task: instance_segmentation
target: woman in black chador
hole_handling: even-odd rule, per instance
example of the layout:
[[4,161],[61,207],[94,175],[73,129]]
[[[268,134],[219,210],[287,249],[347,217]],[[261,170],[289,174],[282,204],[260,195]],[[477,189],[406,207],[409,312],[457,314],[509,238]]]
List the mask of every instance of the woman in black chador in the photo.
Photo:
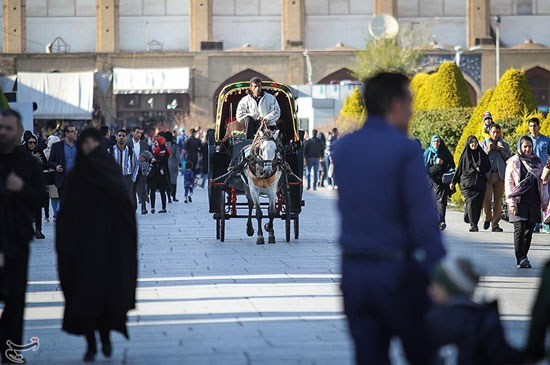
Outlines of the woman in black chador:
[[459,183],[461,191],[465,198],[465,209],[464,222],[470,224],[470,232],[479,232],[478,223],[480,218],[487,185],[487,173],[490,172],[491,166],[489,158],[479,145],[478,139],[474,136],[469,136],[462,154],[454,177],[450,187],[454,189],[456,183]]
[[93,361],[97,352],[95,330],[99,331],[102,344],[102,352],[107,357],[111,356],[112,348],[109,336],[111,330],[118,331],[128,338],[126,324],[128,311],[135,308],[135,296],[137,277],[137,233],[135,213],[123,183],[120,168],[101,146],[101,137],[98,130],[90,128],[82,132],[77,145],[77,155],[74,167],[67,177],[56,227],[56,248],[58,256],[58,269],[61,285],[65,298],[65,307],[63,323],[63,330],[71,334],[85,335],[88,347],[83,361]]

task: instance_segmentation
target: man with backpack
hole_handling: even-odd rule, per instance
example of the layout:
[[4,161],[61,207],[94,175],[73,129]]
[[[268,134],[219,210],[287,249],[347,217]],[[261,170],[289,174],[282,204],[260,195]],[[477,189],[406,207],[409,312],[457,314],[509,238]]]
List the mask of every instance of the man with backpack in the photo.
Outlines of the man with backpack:
[[138,170],[137,167],[137,160],[133,148],[127,145],[127,132],[125,129],[121,129],[117,132],[116,139],[117,143],[114,145],[108,148],[108,152],[115,160],[119,164],[125,185],[127,189],[129,197],[131,198],[133,185],[136,180]]

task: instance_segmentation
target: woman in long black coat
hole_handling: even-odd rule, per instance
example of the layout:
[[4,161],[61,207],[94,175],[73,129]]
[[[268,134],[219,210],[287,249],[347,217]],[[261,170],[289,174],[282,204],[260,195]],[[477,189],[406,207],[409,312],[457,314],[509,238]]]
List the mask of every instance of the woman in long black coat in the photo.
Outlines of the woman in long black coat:
[[458,167],[450,187],[452,190],[459,182],[461,191],[465,198],[465,209],[464,222],[470,224],[470,232],[479,232],[478,224],[480,217],[487,185],[487,174],[491,168],[490,160],[486,154],[479,145],[478,139],[474,136],[469,136],[465,147],[460,159]]
[[434,135],[431,140],[429,146],[424,153],[424,157],[425,165],[428,171],[429,183],[435,198],[437,205],[440,225],[440,229],[443,231],[446,227],[446,210],[448,199],[451,193],[448,183],[446,185],[443,181],[443,175],[451,169],[454,169],[455,165],[452,155],[439,135]]
[[[46,158],[43,152],[37,148],[38,144],[38,138],[31,133],[26,135],[24,142],[25,150],[30,154],[37,160],[41,167],[41,171],[48,170],[48,163]],[[48,200],[41,202],[42,206],[35,210],[34,220],[35,222],[35,239],[44,239],[45,237],[42,231],[42,207],[49,205],[48,204]]]
[[58,269],[61,285],[65,298],[65,307],[63,323],[63,330],[71,334],[85,335],[88,347],[83,361],[93,361],[97,352],[95,330],[99,331],[102,343],[102,351],[105,356],[111,356],[112,348],[109,336],[111,330],[118,331],[128,338],[126,324],[128,311],[135,308],[135,295],[137,279],[137,231],[135,213],[124,187],[120,168],[101,146],[101,137],[98,130],[90,128],[82,132],[77,147],[77,155],[75,164],[65,181],[65,190],[59,212],[56,228],[56,248],[58,256]]

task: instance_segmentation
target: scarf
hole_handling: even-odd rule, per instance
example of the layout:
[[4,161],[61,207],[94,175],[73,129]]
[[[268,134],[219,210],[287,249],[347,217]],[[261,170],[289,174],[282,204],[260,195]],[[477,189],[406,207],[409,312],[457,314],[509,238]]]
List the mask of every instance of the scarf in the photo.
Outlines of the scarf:
[[[435,165],[436,161],[439,157],[439,151],[441,148],[442,139],[439,135],[435,135],[431,138],[429,146],[425,151],[424,154],[424,162],[426,167],[428,167],[431,165]],[[433,143],[437,138],[440,142],[440,146],[437,150],[433,147]]]
[[[537,184],[542,175],[542,172],[544,167],[540,159],[534,152],[527,156],[522,153],[520,149],[518,149],[518,154],[520,161],[526,169],[527,173],[524,179],[512,189],[512,193],[510,195],[511,198],[519,197],[526,193],[530,189],[536,184]],[[529,138],[528,136],[523,136],[520,140],[520,145],[523,140]]]

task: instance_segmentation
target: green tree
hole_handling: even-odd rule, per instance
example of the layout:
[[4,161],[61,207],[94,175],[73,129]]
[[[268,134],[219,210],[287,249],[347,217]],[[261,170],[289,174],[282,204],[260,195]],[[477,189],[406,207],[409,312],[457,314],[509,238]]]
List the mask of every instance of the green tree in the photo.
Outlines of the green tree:
[[358,54],[356,67],[352,67],[353,74],[361,81],[381,71],[390,71],[403,73],[409,75],[413,75],[420,70],[420,66],[424,57],[424,53],[421,42],[426,38],[422,36],[421,31],[410,29],[405,29],[396,37],[384,37],[377,39],[371,38],[366,41],[365,49],[361,50]]
[[0,110],[9,109],[10,109],[6,96],[4,94],[2,89],[0,87]]
[[428,109],[442,109],[466,107],[472,107],[472,102],[470,98],[466,81],[462,73],[455,63],[451,62],[444,62],[440,66],[435,78],[431,96],[428,103]]
[[429,109],[430,100],[432,99],[433,92],[437,75],[437,73],[433,73],[428,76],[422,84],[413,100],[414,104],[413,105],[413,109],[417,111],[421,110],[425,110]]
[[505,72],[494,91],[493,95],[487,109],[491,112],[494,121],[504,120],[504,119],[520,117],[526,112],[532,112],[537,110],[536,102],[526,78],[524,72],[512,68]]
[[360,92],[358,88],[355,88],[351,94],[347,96],[345,100],[339,116],[336,122],[337,128],[344,133],[353,131],[361,127],[365,120],[366,116],[366,110],[363,104],[362,97]]

